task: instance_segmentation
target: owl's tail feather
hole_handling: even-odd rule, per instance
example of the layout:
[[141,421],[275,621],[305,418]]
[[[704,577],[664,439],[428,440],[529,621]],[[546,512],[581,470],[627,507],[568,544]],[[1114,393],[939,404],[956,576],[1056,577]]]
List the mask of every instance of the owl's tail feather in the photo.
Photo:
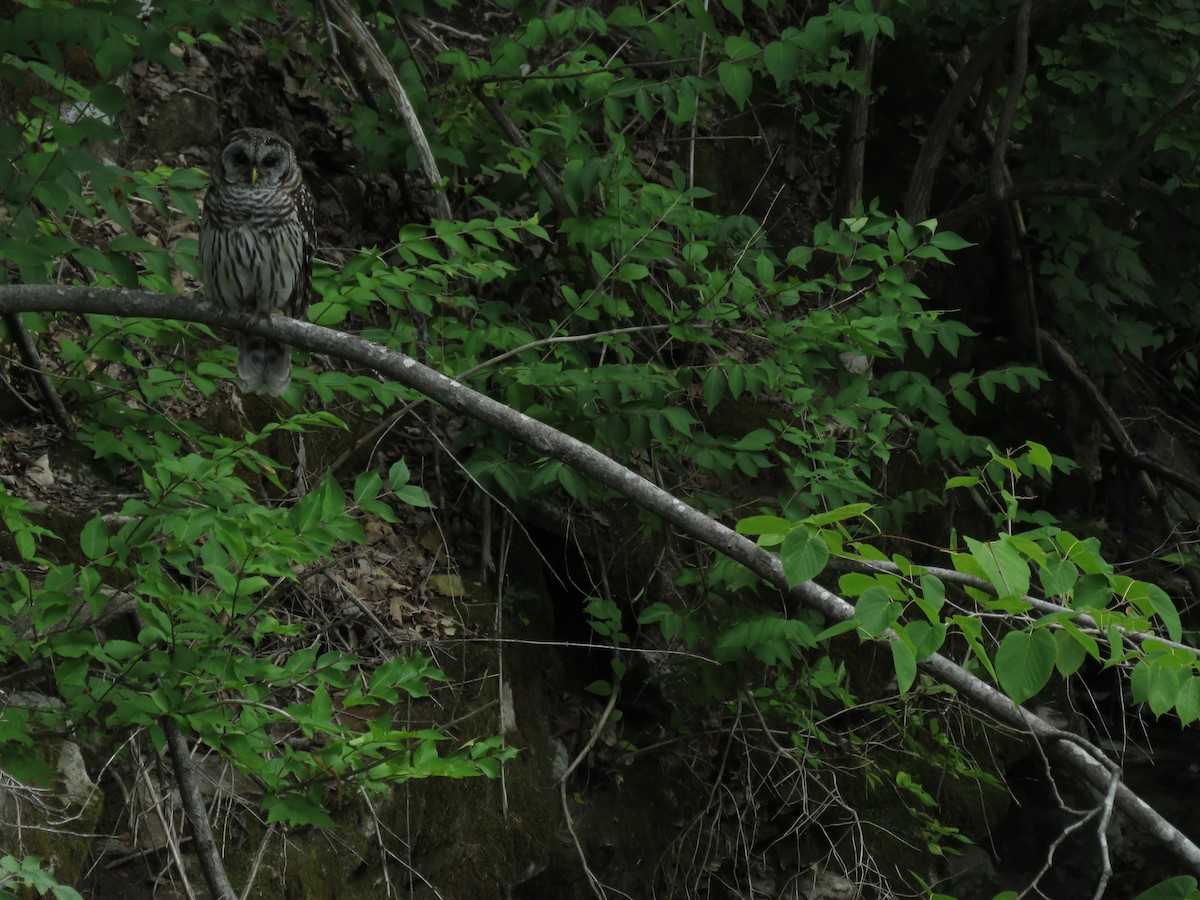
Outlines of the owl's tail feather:
[[266,394],[276,396],[283,393],[290,384],[291,372],[291,350],[288,345],[260,337],[249,335],[239,335],[237,368],[239,389],[244,393]]

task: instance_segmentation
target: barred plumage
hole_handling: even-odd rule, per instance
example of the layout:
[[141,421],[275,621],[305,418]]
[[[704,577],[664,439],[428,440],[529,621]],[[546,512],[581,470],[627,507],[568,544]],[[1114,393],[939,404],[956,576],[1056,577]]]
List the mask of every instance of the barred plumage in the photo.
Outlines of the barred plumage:
[[[291,146],[274,132],[249,128],[235,131],[229,137],[212,174],[212,181],[206,196],[200,231],[200,257],[208,298],[229,307],[264,318],[277,310],[293,318],[303,317],[311,300],[311,267],[314,238],[314,205]],[[277,342],[244,334],[239,336],[238,383],[243,392],[281,394],[290,382],[290,348]]]

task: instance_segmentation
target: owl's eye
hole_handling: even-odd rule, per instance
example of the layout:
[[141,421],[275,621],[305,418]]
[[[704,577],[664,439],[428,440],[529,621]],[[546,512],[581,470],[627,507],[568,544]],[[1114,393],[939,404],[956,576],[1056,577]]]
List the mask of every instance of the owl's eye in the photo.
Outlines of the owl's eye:
[[280,157],[276,154],[272,153],[263,158],[262,163],[262,168],[274,168],[280,161]]
[[230,156],[231,161],[235,166],[242,167],[247,165],[249,161],[245,152],[240,149],[235,149]]

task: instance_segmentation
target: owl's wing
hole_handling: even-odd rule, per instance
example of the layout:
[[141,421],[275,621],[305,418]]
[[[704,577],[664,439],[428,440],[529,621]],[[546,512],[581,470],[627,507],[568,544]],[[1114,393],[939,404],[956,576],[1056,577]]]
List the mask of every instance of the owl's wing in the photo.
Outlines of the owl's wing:
[[287,303],[285,310],[292,318],[303,318],[313,299],[312,281],[311,274],[316,236],[315,223],[315,204],[311,191],[302,180],[297,190],[296,203],[296,212],[300,228],[300,247],[298,271],[292,294]]

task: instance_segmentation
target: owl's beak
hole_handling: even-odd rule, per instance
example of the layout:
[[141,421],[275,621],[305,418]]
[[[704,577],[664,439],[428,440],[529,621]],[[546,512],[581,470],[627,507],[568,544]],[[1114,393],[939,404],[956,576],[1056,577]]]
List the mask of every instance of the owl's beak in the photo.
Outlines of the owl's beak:
[[255,184],[258,176],[257,167],[252,167],[251,172],[251,183]]

